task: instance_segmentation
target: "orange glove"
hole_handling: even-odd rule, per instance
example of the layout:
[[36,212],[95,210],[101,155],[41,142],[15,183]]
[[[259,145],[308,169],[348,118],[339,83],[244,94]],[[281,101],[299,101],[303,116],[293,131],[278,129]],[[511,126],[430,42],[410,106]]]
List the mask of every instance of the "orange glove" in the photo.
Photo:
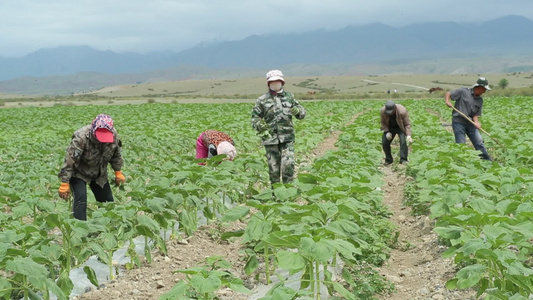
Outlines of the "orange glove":
[[126,179],[124,175],[121,171],[115,171],[115,178],[116,176],[115,181],[116,185],[118,186],[123,183],[125,183]]
[[69,183],[63,182],[62,182],[58,191],[60,197],[65,200],[69,200],[68,199],[70,195],[70,187]]

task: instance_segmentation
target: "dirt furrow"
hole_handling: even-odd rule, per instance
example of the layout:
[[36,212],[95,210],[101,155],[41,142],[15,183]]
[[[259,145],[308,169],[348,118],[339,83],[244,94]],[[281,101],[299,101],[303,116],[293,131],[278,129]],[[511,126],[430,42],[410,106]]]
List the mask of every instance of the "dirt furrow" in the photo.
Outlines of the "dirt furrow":
[[447,248],[440,244],[437,236],[433,231],[434,222],[426,216],[413,216],[409,207],[403,205],[404,187],[409,179],[405,174],[405,165],[392,165],[383,168],[385,183],[383,187],[384,199],[384,205],[388,206],[392,214],[390,219],[397,227],[399,234],[397,243],[387,263],[380,270],[380,274],[392,282],[396,286],[393,294],[380,297],[381,300],[417,300],[436,299],[457,300],[474,299],[475,292],[471,290],[465,291],[449,291],[445,286],[446,281],[454,277],[455,271],[452,259],[442,259],[441,254]]

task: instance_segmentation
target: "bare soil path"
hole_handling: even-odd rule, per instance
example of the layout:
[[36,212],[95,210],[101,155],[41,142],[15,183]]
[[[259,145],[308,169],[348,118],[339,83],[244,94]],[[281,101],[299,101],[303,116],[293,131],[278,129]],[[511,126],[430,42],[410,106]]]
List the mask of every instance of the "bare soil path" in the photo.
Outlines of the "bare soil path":
[[[240,272],[245,268],[239,252],[241,245],[238,241],[230,242],[221,241],[219,237],[221,232],[237,230],[240,226],[244,227],[243,223],[235,223],[230,227],[205,226],[201,228],[190,237],[185,244],[175,239],[167,242],[167,256],[157,252],[152,254],[152,263],[144,263],[140,268],[126,271],[115,280],[105,283],[98,289],[94,289],[72,299],[96,300],[113,299],[144,300],[157,299],[168,291],[180,280],[184,278],[183,274],[173,272],[179,269],[185,269],[195,266],[203,265],[208,256],[222,256],[235,267],[231,272],[241,278]],[[224,300],[244,300],[249,297],[244,294],[235,293],[230,289],[219,291],[219,299]]]
[[451,291],[445,288],[446,281],[454,277],[455,271],[452,259],[443,259],[440,254],[446,250],[445,246],[439,244],[437,235],[433,231],[434,222],[426,216],[413,216],[409,207],[403,205],[404,194],[403,190],[406,183],[410,180],[405,174],[405,167],[401,165],[392,165],[382,168],[385,183],[383,187],[384,199],[384,205],[388,206],[392,213],[391,220],[397,227],[399,234],[397,246],[392,250],[390,259],[381,269],[379,273],[395,285],[395,290],[393,294],[380,297],[381,300],[425,300],[436,299],[457,300],[474,299],[475,291]]

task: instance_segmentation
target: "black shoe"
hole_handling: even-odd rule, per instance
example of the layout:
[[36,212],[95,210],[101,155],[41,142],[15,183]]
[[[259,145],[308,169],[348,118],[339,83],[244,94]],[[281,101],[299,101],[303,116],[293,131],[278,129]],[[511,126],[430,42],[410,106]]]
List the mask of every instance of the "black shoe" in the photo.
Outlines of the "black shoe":
[[394,162],[388,162],[386,161],[382,164],[385,166],[387,166],[393,163]]
[[400,164],[406,164],[410,161],[406,160],[402,160],[404,161],[400,161]]

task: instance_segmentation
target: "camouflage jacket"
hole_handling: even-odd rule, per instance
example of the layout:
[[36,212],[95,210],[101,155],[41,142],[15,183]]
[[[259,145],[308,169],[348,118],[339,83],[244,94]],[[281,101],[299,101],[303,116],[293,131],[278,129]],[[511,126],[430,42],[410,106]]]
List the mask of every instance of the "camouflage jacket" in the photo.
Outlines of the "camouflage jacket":
[[271,138],[263,138],[262,143],[264,145],[272,145],[294,141],[295,138],[292,120],[291,108],[297,106],[300,111],[295,117],[298,119],[304,119],[306,113],[304,108],[296,101],[291,93],[285,92],[284,91],[276,94],[267,93],[261,96],[256,100],[256,104],[252,110],[252,114],[251,123],[253,128],[258,131],[260,120],[264,119],[268,125]]
[[71,142],[67,149],[65,159],[60,172],[58,175],[62,182],[69,182],[71,177],[79,178],[88,183],[94,180],[99,186],[103,187],[108,181],[107,167],[109,162],[115,171],[120,171],[123,164],[123,159],[121,155],[122,143],[116,132],[113,128],[113,134],[115,138],[113,143],[100,143],[90,132],[91,125],[87,125],[74,132]]

